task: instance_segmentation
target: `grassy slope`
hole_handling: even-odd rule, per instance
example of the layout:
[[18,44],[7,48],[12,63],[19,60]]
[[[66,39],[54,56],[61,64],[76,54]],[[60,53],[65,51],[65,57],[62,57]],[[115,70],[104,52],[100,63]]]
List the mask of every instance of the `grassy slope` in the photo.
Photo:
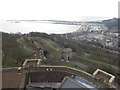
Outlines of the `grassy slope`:
[[[47,38],[35,37],[24,37],[16,39],[15,38],[13,35],[5,34],[3,35],[6,36],[2,38],[4,39],[3,42],[4,40],[3,45],[3,49],[6,49],[3,51],[7,51],[9,52],[5,52],[6,55],[8,55],[4,57],[5,61],[7,58],[11,59],[4,62],[3,60],[3,65],[9,66],[9,64],[7,65],[6,63],[11,63],[11,65],[10,65],[11,67],[13,62],[15,65],[15,60],[19,58],[18,56],[21,56],[19,55],[23,56],[26,54],[26,55],[30,55],[31,54],[38,48],[42,48],[44,50],[48,50],[50,58],[49,56],[49,59],[48,64],[50,64],[54,63],[55,60],[57,62],[59,56],[56,54],[57,50],[57,49],[61,49],[60,45],[53,41]],[[85,63],[89,65],[95,65],[99,64],[97,65],[101,66],[99,65],[109,67],[114,69],[115,70],[119,69],[117,67],[117,66],[106,63],[99,60],[96,60],[92,58],[87,58],[89,57],[82,56],[75,54],[74,57],[74,59],[78,61],[79,62]],[[104,53],[104,54],[99,51],[99,52],[94,53],[97,54],[101,54],[102,56],[104,55],[109,57],[110,56],[106,53]],[[21,51],[23,54],[23,55],[22,54],[18,55]],[[13,53],[11,56],[11,52]],[[2,53],[4,54],[4,52]],[[97,59],[99,59],[98,57]],[[69,44],[68,45],[69,47]],[[15,58],[12,58],[13,57]]]
[[[116,76],[116,80],[120,83],[120,69],[118,67],[118,54],[117,54],[110,52],[107,51],[106,48],[103,48],[101,49],[97,47],[92,46],[95,45],[88,42],[83,41],[79,42],[75,42],[71,40],[67,40],[60,37],[56,36],[57,39],[54,39],[56,42],[65,47],[73,48],[71,49],[76,52],[75,53],[73,56],[73,60],[78,62],[83,63],[89,66],[87,70],[84,70],[92,74],[97,68],[99,68],[106,71],[107,72],[112,74]],[[60,65],[65,65],[75,67],[75,65],[71,65],[70,63],[65,64],[67,63],[63,63]],[[87,56],[83,53],[87,53],[91,55],[89,56]]]
[[[40,37],[31,37],[27,38],[26,37],[18,39],[18,41],[21,45],[25,46],[25,49],[28,50],[34,51],[38,48],[41,48],[49,50],[54,51],[57,49],[60,49],[59,45],[49,39],[45,39]],[[34,41],[33,43],[31,42]]]
[[11,67],[20,66],[23,61],[27,56],[29,52],[24,49],[20,47],[19,42],[18,44],[17,39],[14,35],[10,34],[4,33],[2,35],[2,40],[3,38],[2,43],[2,47],[3,55],[3,59],[2,64],[3,62],[3,67]]
[[[49,39],[38,37],[32,37],[30,38],[21,38],[17,41],[20,41],[18,42],[26,46],[27,48],[25,49],[28,49],[29,51],[29,49],[33,51],[36,49],[34,48],[43,48],[45,51],[45,49],[49,51],[47,52],[50,52],[50,57],[48,63],[48,64],[52,64],[55,60],[56,62],[56,58],[58,61],[58,58],[56,56],[56,51],[57,49],[61,49],[59,45],[55,42]],[[118,67],[114,65],[109,64],[102,61],[93,59],[94,58],[89,58],[84,56],[76,55],[75,53],[74,58],[75,59],[79,62],[85,63],[91,66],[92,65],[97,66],[95,67],[101,68],[101,66],[106,67],[107,67],[114,70],[118,70]],[[99,51],[99,52],[97,51],[96,53],[92,52],[95,54],[98,54],[99,57],[99,54],[103,56],[108,56],[109,58],[109,54],[105,53],[107,52],[101,51],[103,52]],[[30,42],[32,41],[29,40],[33,40],[34,42],[34,44]],[[96,58],[99,59],[101,58]],[[62,64],[65,65],[67,64]]]
[[90,64],[102,65],[106,66],[110,67],[109,66],[116,70],[118,70],[118,67],[114,65],[109,64],[102,62],[93,60],[86,57],[76,56],[75,57],[79,60],[81,61],[79,62],[86,62]]
[[[25,47],[24,49],[26,49],[26,50],[34,52],[37,48],[42,48],[43,50],[47,50],[49,54],[49,58],[44,62],[42,63],[47,64],[54,64],[56,60],[57,62],[58,60],[59,59],[57,55],[56,56],[57,49],[62,49],[57,43],[49,39],[38,37],[31,37],[27,38],[25,37],[23,38],[19,38],[18,41],[20,44],[21,45]],[[33,43],[31,42],[34,41]]]
[[[117,66],[109,64],[102,62],[91,59],[90,59],[86,57],[79,56],[75,56],[78,61],[79,59],[79,62],[87,63],[89,66],[94,68],[94,70],[93,71],[98,68],[102,68],[100,69],[110,72],[112,72],[110,71],[115,72],[119,70],[119,68]],[[91,71],[92,71],[92,70],[91,69]]]
[[[26,58],[29,58],[32,53],[38,48],[42,48],[43,50],[47,50],[49,53],[49,59],[42,63],[44,64],[57,65],[67,66],[83,70],[84,71],[91,72],[95,70],[96,68],[100,68],[107,71],[108,72],[113,73],[117,71],[118,70],[117,66],[104,62],[100,57],[105,56],[110,57],[115,57],[117,60],[116,56],[109,53],[107,53],[103,50],[104,51],[100,50],[100,51],[96,49],[95,50],[88,47],[89,46],[88,44],[85,48],[84,46],[86,45],[81,46],[83,45],[79,44],[78,45],[72,42],[68,42],[61,39],[59,40],[58,38],[58,42],[52,41],[51,39],[39,37],[27,37],[17,38],[13,35],[7,34],[3,34],[3,66],[6,67],[10,67],[21,66],[21,65]],[[84,63],[89,66],[90,66],[89,70],[86,70],[85,68],[78,66],[75,65],[67,62],[62,62],[58,61],[60,60],[58,53],[57,55],[57,49],[62,49],[61,45],[62,46],[64,46],[69,47],[73,49],[75,48],[75,51],[79,54],[75,54],[73,55],[73,59],[79,62]],[[92,50],[91,53],[94,53],[92,54],[97,56],[94,58],[90,58],[80,54],[80,50],[81,51],[89,51]],[[18,63],[16,62],[17,60],[18,62]],[[100,60],[95,60],[98,59]],[[103,61],[100,61],[101,60]]]
[[[53,41],[52,40],[38,37],[33,37],[35,38],[32,38],[35,42],[36,40],[35,45],[38,47],[40,47],[49,51],[50,55],[48,56],[50,56],[48,60],[44,64],[58,65],[67,66],[79,69],[87,72],[92,73],[98,68],[99,68],[115,75],[116,75],[116,72],[118,72],[118,67],[115,65],[109,64],[109,62],[110,58],[111,59],[115,59],[111,61],[113,61],[117,60],[117,57],[115,56],[118,56],[111,53],[108,53],[104,50],[97,49],[95,48],[96,49],[93,48],[91,52],[92,53],[94,53],[92,54],[96,56],[94,57],[87,57],[83,55],[75,54],[73,55],[73,59],[78,61],[79,62],[87,64],[89,67],[88,69],[82,68],[84,67],[77,66],[73,64],[66,62],[61,62],[57,60],[59,60],[58,56],[59,57],[56,53],[57,48],[58,49],[61,49],[60,45]],[[89,45],[85,46],[88,48],[86,49],[84,48],[85,44],[83,47],[81,47],[81,50],[85,51],[83,50],[87,51],[87,49],[90,49],[91,51],[91,48],[87,47]],[[108,61],[108,62],[104,62],[103,57],[105,57],[109,59],[107,60],[105,61]],[[79,45],[81,46],[83,45]],[[118,79],[118,76],[117,77]]]
[[51,40],[46,38],[36,37],[26,37],[18,38],[14,35],[5,33],[4,32],[2,36],[3,42],[2,41],[3,47],[3,60],[2,64],[3,62],[3,67],[12,67],[21,66],[24,61],[26,58],[30,58],[35,50],[38,48],[42,48],[43,50],[47,50],[49,53],[50,58],[49,62],[51,65],[51,61],[53,61],[56,56],[55,55],[55,54],[57,50],[57,49],[61,49],[61,47],[55,42]]
[[[84,43],[78,44],[71,42],[69,42],[60,38],[57,38],[57,41],[52,41],[52,40],[48,38],[36,37],[27,37],[17,38],[13,35],[4,33],[3,36],[3,43],[2,41],[3,47],[3,67],[12,67],[21,66],[25,59],[30,57],[34,51],[38,48],[42,48],[43,50],[47,50],[49,53],[49,57],[45,62],[41,62],[44,64],[57,65],[67,66],[83,70],[84,71],[91,73],[98,68],[102,68],[101,69],[114,74],[115,75],[117,75],[116,72],[118,69],[118,67],[111,63],[118,59],[117,58],[116,55],[112,54],[113,53],[108,53],[104,50],[100,50],[96,48],[90,48],[92,47],[88,44],[84,44],[86,45],[82,44]],[[73,56],[73,60],[77,61],[78,62],[84,63],[90,67],[87,69],[84,68],[67,62],[61,62],[59,61],[60,59],[59,55],[57,53],[57,49],[64,49],[60,46],[67,47],[71,48],[75,50],[75,54]],[[89,51],[90,54],[94,55],[94,57],[88,57],[83,55],[82,53],[88,51]],[[105,57],[107,58],[106,62],[103,57]],[[117,80],[119,77],[119,81],[120,80],[119,76],[117,76]]]
[[66,66],[78,69],[82,70],[87,72],[87,69],[83,68],[83,67],[72,64],[68,62],[63,62],[58,65],[65,66]]

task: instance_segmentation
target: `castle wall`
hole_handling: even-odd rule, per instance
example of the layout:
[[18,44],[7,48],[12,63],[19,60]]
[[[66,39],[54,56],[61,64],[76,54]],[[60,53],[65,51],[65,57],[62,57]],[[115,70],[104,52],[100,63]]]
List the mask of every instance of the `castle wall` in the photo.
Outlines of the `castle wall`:
[[14,72],[3,72],[2,75],[2,88],[19,88],[19,86],[21,78],[21,74],[18,73],[18,72],[12,71]]
[[66,76],[77,75],[82,77],[86,79],[94,81],[94,77],[92,75],[82,71],[75,69],[63,66],[40,66],[42,67],[33,68],[29,70],[27,68],[25,69],[28,70],[27,73],[28,75],[29,73],[31,82],[61,82],[64,78]]
[[[71,76],[71,74],[64,72],[60,72],[54,71],[50,72],[52,71],[41,71],[39,72],[34,72],[30,73],[30,76],[31,82],[61,82],[64,78],[66,76]],[[35,76],[34,77],[34,75],[35,75]]]
[[[22,77],[21,75],[22,74],[23,76],[23,73],[26,73],[24,86],[22,87],[24,87],[30,82],[28,81],[33,82],[61,82],[64,78],[66,76],[76,75],[82,77],[91,82],[100,86],[100,85],[99,81],[96,80],[93,75],[90,74],[80,70],[64,66],[43,66],[39,67],[25,68],[20,69],[22,70],[20,71],[18,71],[14,69],[13,68],[13,72],[12,69],[7,69],[3,70],[3,88],[15,88],[19,87]],[[102,86],[100,87],[102,87],[104,83],[102,83]],[[21,74],[19,73],[21,72]],[[29,78],[30,76],[30,80]],[[104,86],[106,86],[105,84]],[[109,87],[108,85],[107,87]]]

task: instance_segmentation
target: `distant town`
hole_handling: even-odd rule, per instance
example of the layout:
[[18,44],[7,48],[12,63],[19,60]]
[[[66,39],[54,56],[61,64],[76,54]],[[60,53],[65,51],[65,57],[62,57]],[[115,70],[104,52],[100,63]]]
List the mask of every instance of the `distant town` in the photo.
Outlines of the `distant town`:
[[[15,27],[15,24],[18,28],[20,22],[28,22],[36,23],[49,23],[53,25],[61,24],[67,26],[78,26],[79,28],[71,32],[67,32],[63,34],[54,34],[56,33],[51,34],[39,32],[34,32],[32,31],[28,33],[23,33],[19,32],[15,33],[10,33],[2,32],[2,44],[3,48],[0,53],[3,59],[3,66],[2,70],[3,72],[2,76],[3,82],[3,90],[7,88],[15,88],[23,90],[42,90],[40,89],[47,90],[45,89],[52,90],[57,90],[67,88],[78,88],[76,89],[83,88],[90,89],[94,88],[95,90],[110,88],[115,90],[119,90],[120,84],[120,70],[118,64],[118,57],[120,49],[119,46],[119,30],[118,21],[117,17],[112,19],[107,20],[92,22],[85,22],[71,21],[49,20],[6,20]],[[9,26],[8,29],[11,27]]]

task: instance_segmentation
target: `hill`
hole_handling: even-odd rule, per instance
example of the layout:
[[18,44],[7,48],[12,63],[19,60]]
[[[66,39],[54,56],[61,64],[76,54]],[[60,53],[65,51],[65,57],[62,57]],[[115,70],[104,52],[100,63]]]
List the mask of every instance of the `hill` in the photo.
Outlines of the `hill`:
[[115,51],[119,49],[118,40],[119,37],[117,36],[119,36],[118,31],[119,27],[119,23],[118,25],[120,19],[116,18],[112,18],[114,19],[104,20],[100,22],[85,22],[80,24],[78,29],[76,31],[68,33],[63,34],[59,34],[59,36],[63,37],[63,38],[75,40],[79,42],[84,41],[86,41],[87,39],[87,41],[99,43],[100,46],[108,48],[108,47],[114,50]]
[[22,49],[17,41],[17,39],[14,35],[6,33],[2,33],[2,44],[3,58],[3,67],[10,67],[19,66],[20,64],[18,63],[22,63],[22,58],[23,60],[26,56],[27,58],[27,56],[29,52],[28,52],[24,49]]
[[46,50],[51,54],[49,54],[50,58],[54,55],[50,55],[53,54],[56,52],[56,49],[60,49],[61,47],[55,42],[47,38],[43,38],[41,35],[41,37],[35,36],[34,35],[30,37],[26,35],[22,35],[22,36],[17,34],[13,34],[3,33],[2,36],[3,54],[3,67],[8,67],[21,66],[22,64],[26,58],[30,58],[32,57],[34,52],[39,48],[43,48],[41,49]]
[[[119,77],[118,61],[118,54],[106,50],[106,48],[100,48],[95,44],[91,43],[87,41],[81,41],[79,42],[74,40],[68,39],[63,38],[58,35],[50,35],[43,33],[35,32],[31,32],[28,34],[13,34],[3,33],[2,35],[3,53],[3,67],[16,67],[21,66],[25,59],[28,58],[33,58],[33,54],[38,48],[42,48],[43,50],[47,50],[49,54],[47,60],[43,60],[42,64],[47,65],[59,65],[68,66],[86,71],[87,72],[92,73],[98,68],[99,68],[115,75],[117,76],[115,77]],[[64,62],[60,61],[60,57],[58,53],[57,55],[57,50],[59,49],[63,49],[66,48],[71,48],[73,51],[73,56],[70,62]],[[88,67],[83,67],[86,66]]]
[[118,27],[119,23],[118,25],[120,19],[118,18],[112,18],[114,19],[104,20],[101,22],[108,28],[109,32],[114,32],[114,33],[118,32]]
[[[48,60],[50,64],[55,63],[50,61],[51,58],[53,62],[56,58],[55,53],[56,55],[57,49],[70,48],[72,49],[74,53],[73,52],[74,56],[73,59],[82,62],[82,61],[83,60],[79,58],[82,58],[86,59],[90,59],[91,60],[87,60],[92,63],[92,61],[98,63],[100,62],[102,65],[102,63],[106,66],[112,66],[115,70],[115,66],[119,65],[118,64],[118,54],[110,51],[107,49],[103,47],[104,48],[97,47],[100,45],[96,43],[92,43],[87,41],[78,41],[66,39],[59,37],[59,35],[49,35],[44,33],[32,32],[28,34],[18,35],[20,34],[13,34],[3,33],[3,66],[13,66],[21,65],[24,59],[27,58],[32,58],[34,52],[39,48],[44,49],[42,50],[47,50],[49,54],[49,60]],[[77,59],[79,59],[82,60],[80,61]],[[83,62],[85,62],[84,60]],[[89,64],[90,66],[90,63]]]
[[[76,62],[77,62],[77,65],[76,66],[73,62],[72,64],[70,63],[64,63],[61,65],[65,65],[80,69],[84,70],[90,73],[94,73],[92,72],[97,69],[98,68],[99,68],[108,72],[111,73],[117,77],[116,79],[118,80],[120,72],[118,64],[118,57],[119,53],[115,53],[110,51],[109,48],[105,47],[101,47],[101,44],[100,43],[90,42],[86,40],[80,41],[79,42],[71,39],[66,39],[62,37],[59,35],[53,35],[51,36],[55,38],[53,40],[59,44],[66,48],[68,48],[68,47],[72,49],[74,53],[73,52],[73,56],[72,60]],[[78,63],[82,63],[83,64],[88,66],[88,68],[86,69],[82,67],[78,67]]]

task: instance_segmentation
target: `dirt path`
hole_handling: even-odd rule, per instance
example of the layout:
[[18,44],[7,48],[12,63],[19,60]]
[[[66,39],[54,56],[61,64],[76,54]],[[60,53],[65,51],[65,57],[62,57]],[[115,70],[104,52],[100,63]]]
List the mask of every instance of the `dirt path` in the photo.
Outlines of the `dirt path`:
[[76,65],[84,68],[88,68],[88,66],[82,63],[73,61],[70,61],[71,64],[75,64]]

